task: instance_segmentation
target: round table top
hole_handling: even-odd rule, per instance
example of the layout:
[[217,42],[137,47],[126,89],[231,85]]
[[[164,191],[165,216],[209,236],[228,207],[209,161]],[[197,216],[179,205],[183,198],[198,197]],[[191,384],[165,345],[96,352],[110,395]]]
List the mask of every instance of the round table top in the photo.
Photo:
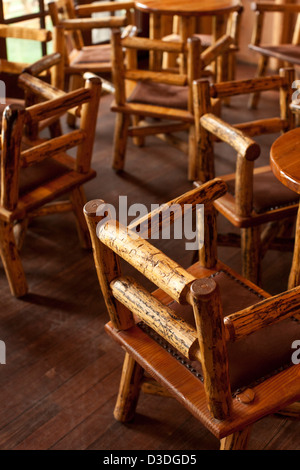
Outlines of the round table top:
[[196,16],[225,14],[231,11],[238,10],[241,6],[240,0],[135,0],[135,7],[139,10],[149,13],[156,13],[168,15],[190,16],[191,15]]
[[273,144],[271,148],[270,159],[271,168],[275,176],[286,186],[290,189],[300,194],[300,128],[296,128],[280,136]]

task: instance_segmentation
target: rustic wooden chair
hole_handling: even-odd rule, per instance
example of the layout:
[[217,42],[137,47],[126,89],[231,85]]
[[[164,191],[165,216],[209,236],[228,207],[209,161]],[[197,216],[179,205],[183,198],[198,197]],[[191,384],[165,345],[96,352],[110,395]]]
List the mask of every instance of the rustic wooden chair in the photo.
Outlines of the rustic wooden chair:
[[[259,62],[257,72],[257,77],[263,76],[266,72],[269,61],[270,58],[274,58],[284,63],[284,66],[300,65],[300,5],[290,4],[280,4],[272,2],[253,3],[251,5],[253,10],[255,13],[255,23],[250,45],[249,48],[253,51],[259,54]],[[295,17],[295,26],[291,43],[285,44],[263,44],[264,21],[266,15],[271,13],[287,15],[293,13]],[[257,107],[259,100],[259,92],[251,94],[249,102],[249,107],[253,109]]]
[[[211,72],[216,82],[220,82],[235,79],[236,63],[236,54],[239,49],[239,41],[241,21],[243,11],[243,7],[241,4],[236,11],[231,12],[225,20],[223,16],[215,17],[211,18],[212,23],[216,22],[216,29],[219,30],[232,37],[234,41],[229,50],[229,53],[224,55],[221,59],[212,65]],[[193,28],[189,33],[189,37],[194,35],[200,39],[202,48],[204,49],[213,45],[217,40],[213,34],[204,34],[198,33],[199,29],[196,18],[194,18],[194,23]],[[171,69],[178,66],[178,58],[177,54],[165,52],[163,56],[163,68],[167,69]],[[178,17],[173,17],[173,24],[172,33],[162,37],[163,41],[180,41]],[[201,17],[200,22],[203,20]]]
[[[54,26],[60,26],[59,31],[58,43],[63,43],[65,51],[65,66],[64,70],[65,76],[70,78],[69,91],[82,86],[83,80],[83,73],[88,72],[99,74],[111,72],[111,48],[110,44],[84,45],[83,33],[94,28],[121,28],[129,24],[134,24],[134,2],[125,0],[97,2],[89,4],[75,6],[73,0],[57,0],[48,3],[49,12]],[[105,13],[109,13],[109,16],[101,17],[93,17],[87,18],[82,16],[90,16],[94,13]],[[115,12],[125,11],[122,16],[115,15]]]
[[[12,294],[18,297],[25,295],[28,289],[19,251],[19,243],[22,239],[30,218],[59,212],[74,211],[82,247],[89,247],[89,234],[82,211],[85,201],[82,185],[97,175],[90,166],[101,87],[101,79],[94,77],[87,80],[85,87],[67,94],[27,74],[22,74],[19,79],[23,87],[47,100],[26,108],[14,103],[5,108],[2,120],[0,210],[0,254]],[[38,132],[32,132],[41,122],[41,127],[48,127],[51,122],[55,121],[69,109],[81,107],[81,123],[79,129],[52,139],[37,139]],[[76,158],[71,157],[66,151],[77,146]],[[61,201],[62,195],[68,195],[68,201]]]
[[[0,77],[5,83],[7,77],[16,76],[16,82],[18,76],[23,72],[39,77],[49,82],[55,87],[63,89],[62,85],[63,81],[63,64],[61,47],[53,53],[45,56],[32,64],[14,62],[1,58],[0,65]],[[56,27],[53,32],[45,29],[36,29],[11,25],[0,25],[0,38],[8,39],[9,38],[29,40],[47,43],[56,37]],[[20,104],[24,104],[28,106],[33,103],[34,95],[26,93],[24,99],[19,99],[15,97],[1,96],[0,105],[0,114],[2,114],[6,106],[13,103]]]
[[[192,81],[205,75],[205,68],[220,55],[230,47],[233,39],[229,36],[223,36],[215,45],[201,53],[200,49],[201,45],[199,38],[190,38],[186,44],[177,42],[174,43],[138,37],[134,37],[134,28],[126,31],[127,35],[122,37],[120,31],[113,31],[112,37],[113,65],[113,79],[115,90],[115,100],[112,104],[111,110],[117,113],[115,127],[113,157],[113,169],[118,170],[123,170],[128,136],[133,137],[138,145],[143,145],[145,136],[156,135],[184,151],[188,154],[188,178],[193,181],[197,174],[197,154],[194,135],[194,127],[192,85]],[[188,55],[188,69],[186,74],[164,72],[156,59],[155,70],[143,70],[139,67],[137,56],[139,50],[161,53],[166,50]],[[188,130],[188,143],[170,134]],[[155,118],[155,122],[146,121],[146,118]],[[125,61],[123,53],[125,49]]]
[[[260,268],[261,260],[268,249],[277,247],[293,249],[293,244],[287,244],[287,240],[283,235],[287,233],[287,227],[297,214],[298,199],[296,194],[283,186],[274,176],[269,165],[254,168],[254,163],[260,155],[260,146],[251,138],[265,134],[276,134],[294,128],[294,116],[290,108],[294,71],[290,69],[281,69],[280,74],[269,77],[238,81],[220,83],[212,86],[205,80],[195,82],[194,87],[196,134],[199,147],[201,175],[199,184],[215,177],[214,160],[214,143],[219,140],[227,143],[237,152],[236,169],[235,173],[227,175],[219,175],[227,183],[228,191],[226,195],[214,203],[217,210],[227,218],[232,225],[240,229],[241,237],[220,237],[220,242],[234,246],[242,246],[243,276],[259,285],[260,280]],[[275,89],[279,89],[280,93],[281,115],[277,117],[248,122],[232,126],[223,121],[212,113],[210,101],[211,97],[219,98]]]
[[[96,269],[110,319],[104,329],[126,351],[119,392],[114,412],[115,419],[125,423],[133,418],[140,391],[174,397],[212,433],[221,441],[221,449],[242,449],[246,447],[251,425],[262,418],[298,401],[300,394],[298,366],[291,364],[291,345],[300,332],[300,325],[292,316],[300,310],[300,287],[273,297],[233,271],[217,259],[214,201],[226,193],[226,185],[221,179],[215,179],[161,206],[157,211],[125,227],[108,216],[109,205],[100,200],[89,201],[84,209],[92,240]],[[195,212],[198,204],[204,204],[204,244],[200,251],[200,261],[186,270],[145,239],[151,231],[156,234],[160,227],[154,223],[158,220],[169,220],[174,204],[182,208],[187,204],[192,205]],[[159,288],[151,293],[135,278],[121,273],[121,259],[127,262]]]

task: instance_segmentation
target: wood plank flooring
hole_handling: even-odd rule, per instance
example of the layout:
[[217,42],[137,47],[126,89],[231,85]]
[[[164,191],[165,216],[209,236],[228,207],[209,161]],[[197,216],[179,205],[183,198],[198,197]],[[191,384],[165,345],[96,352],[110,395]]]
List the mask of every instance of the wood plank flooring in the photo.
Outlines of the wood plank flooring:
[[[0,264],[1,315],[0,320],[0,339],[5,341],[7,349],[7,365],[0,365],[0,449],[37,449],[158,450],[185,450],[218,449],[218,441],[177,403],[171,399],[142,395],[138,406],[136,419],[130,424],[122,425],[114,420],[113,411],[120,375],[123,354],[106,335],[103,328],[107,318],[94,267],[92,255],[79,247],[74,220],[71,214],[38,219],[31,223],[22,250],[22,257],[30,291],[24,299],[18,300],[10,295],[3,269]],[[101,101],[95,146],[93,165],[97,172],[97,178],[86,185],[87,199],[102,198],[118,207],[119,195],[128,196],[128,205],[136,202],[145,203],[149,209],[151,204],[162,203],[190,189],[193,185],[187,181],[187,161],[184,155],[154,137],[147,139],[146,148],[137,148],[129,141],[125,173],[117,175],[111,168],[112,142],[115,116],[109,111],[111,97],[107,95]],[[249,445],[249,449],[300,449],[300,423],[278,416],[272,416],[262,420],[254,426]],[[269,252],[263,262],[263,287],[273,294],[285,290],[291,261],[290,253]],[[246,100],[241,98],[234,99],[222,115],[230,122],[277,113],[278,95],[269,92],[262,99],[258,111],[249,112],[245,106]],[[156,242],[160,248],[186,266],[191,263],[192,253],[184,251],[182,241],[171,242],[165,240]],[[234,156],[220,145],[216,164],[218,174],[234,171]],[[240,272],[240,254],[238,249],[219,248],[219,258]],[[259,139],[264,149],[260,164],[267,162],[269,144],[276,136]],[[239,77],[253,76],[255,71],[251,68],[239,67]],[[218,223],[220,230],[232,229],[220,216]]]

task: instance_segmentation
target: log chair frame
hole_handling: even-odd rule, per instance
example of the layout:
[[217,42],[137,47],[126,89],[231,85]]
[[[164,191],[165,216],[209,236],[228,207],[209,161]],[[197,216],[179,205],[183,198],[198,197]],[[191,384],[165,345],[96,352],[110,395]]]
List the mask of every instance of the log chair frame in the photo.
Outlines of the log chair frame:
[[[29,219],[55,213],[74,212],[81,244],[85,248],[90,248],[90,239],[88,229],[82,213],[82,208],[86,201],[82,185],[97,175],[91,168],[91,160],[101,89],[101,80],[97,77],[88,77],[84,88],[79,89],[71,93],[65,93],[43,82],[37,78],[25,73],[19,77],[19,85],[45,101],[26,108],[16,104],[8,105],[3,113],[1,143],[1,175],[0,198],[0,253],[12,294],[18,297],[25,295],[28,289],[19,251]],[[64,165],[69,171],[20,196],[19,191],[19,181],[20,169],[29,167],[50,157]],[[66,113],[70,109],[77,109],[81,116],[79,129],[47,140],[38,138],[38,131],[50,125]],[[77,147],[76,159],[72,157],[65,152],[72,147]],[[65,194],[70,194],[68,201],[55,201]],[[24,139],[29,148],[22,151],[21,144]],[[14,230],[17,223],[18,229]]]
[[[188,154],[188,179],[193,181],[198,173],[198,158],[194,124],[192,86],[192,81],[205,75],[205,68],[231,46],[233,39],[229,36],[224,36],[213,46],[201,53],[201,44],[199,38],[189,38],[186,45],[180,42],[173,43],[145,38],[135,37],[136,28],[128,28],[122,37],[120,31],[113,31],[112,36],[113,68],[113,78],[115,90],[115,100],[112,104],[111,110],[116,113],[113,158],[113,168],[118,171],[124,170],[127,142],[129,136],[134,138],[134,142],[139,146],[143,146],[145,137],[151,135],[155,135]],[[126,101],[136,85],[138,81],[162,83],[172,85],[189,87],[188,110]],[[154,51],[161,55],[166,50],[188,55],[187,74],[162,70],[161,59],[154,64],[154,69],[148,70],[138,70],[137,50]],[[172,133],[188,130],[188,143]],[[164,121],[151,123],[144,120],[148,117]],[[125,61],[123,54],[125,47]]]
[[[297,62],[299,66],[299,60],[295,62],[295,58],[292,53],[290,57],[287,53],[283,54],[279,52],[268,50],[268,46],[265,47],[261,44],[263,32],[263,28],[266,14],[274,13],[283,15],[290,14],[296,14],[296,19],[291,44],[291,50],[293,46],[300,45],[300,5],[290,4],[282,4],[267,2],[255,3],[257,2],[251,2],[251,8],[255,13],[255,21],[249,48],[260,55],[256,75],[256,77],[260,77],[264,76],[267,70],[269,59],[273,57],[283,62],[285,67],[293,66]],[[260,97],[260,92],[256,91],[249,96],[249,109],[256,109],[258,105]]]
[[[270,165],[254,169],[254,162],[260,156],[260,146],[251,138],[260,135],[287,131],[293,128],[295,124],[295,117],[290,107],[292,92],[291,86],[294,76],[294,69],[280,69],[280,75],[268,77],[228,82],[211,85],[205,80],[194,81],[194,110],[196,125],[196,136],[199,146],[200,176],[198,185],[215,177],[214,158],[214,142],[219,141],[225,142],[237,151],[236,170],[235,174],[221,175],[225,182],[235,179],[235,196],[228,193],[214,204],[217,210],[227,218],[233,225],[241,230],[241,236],[219,236],[220,243],[225,245],[242,247],[243,272],[243,276],[256,284],[260,284],[260,265],[261,259],[268,249],[286,245],[286,238],[282,238],[284,233],[296,216],[298,203],[257,213],[253,209],[253,175],[270,171]],[[212,113],[211,97],[222,99],[232,96],[274,89],[278,89],[280,94],[280,117],[262,119],[241,124],[230,125]],[[288,243],[286,248],[293,251],[293,243]],[[262,232],[261,228],[264,224],[268,224]]]
[[[285,293],[272,297],[248,281],[237,275],[247,285],[263,296],[264,300],[245,309],[223,318],[218,287],[214,280],[209,276],[221,268],[230,269],[217,260],[217,248],[215,232],[213,201],[226,193],[226,184],[219,179],[215,179],[160,207],[162,214],[174,203],[204,203],[207,234],[200,252],[200,263],[186,270],[131,230],[138,228],[142,237],[149,233],[151,222],[151,213],[125,228],[110,218],[106,204],[101,200],[89,201],[84,209],[92,240],[96,270],[110,319],[105,328],[108,334],[126,350],[119,392],[114,412],[115,418],[123,423],[133,419],[140,391],[174,397],[182,404],[220,440],[221,449],[242,449],[246,447],[251,425],[263,417],[296,401],[300,397],[299,380],[299,368],[295,366],[281,372],[250,389],[249,397],[242,394],[232,397],[229,382],[226,342],[235,341],[271,324],[293,315],[300,307],[299,287]],[[136,324],[142,321],[178,350],[185,357],[201,360],[204,376],[204,385],[171,355]],[[122,275],[120,264],[121,257],[157,286],[158,290],[151,294],[133,278]],[[186,323],[166,306],[172,299],[181,304],[189,303],[193,308],[196,328]],[[144,376],[144,369],[152,376],[150,380]],[[153,378],[159,383],[153,385]]]

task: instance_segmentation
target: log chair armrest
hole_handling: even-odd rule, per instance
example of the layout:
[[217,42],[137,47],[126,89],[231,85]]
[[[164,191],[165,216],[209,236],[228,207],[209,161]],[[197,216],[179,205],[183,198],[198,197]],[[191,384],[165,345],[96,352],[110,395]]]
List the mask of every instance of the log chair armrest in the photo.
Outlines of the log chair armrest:
[[241,131],[235,128],[218,117],[213,114],[209,113],[204,115],[200,118],[200,124],[208,131],[219,139],[227,143],[246,159],[250,161],[254,161],[259,157],[260,153],[260,147],[255,141],[248,137]]
[[39,96],[44,99],[53,99],[58,98],[65,95],[64,91],[60,90],[53,86],[28,73],[22,73],[18,79],[18,83],[20,87],[34,94]]
[[209,65],[212,62],[217,59],[217,57],[223,54],[228,51],[230,51],[231,47],[235,44],[235,40],[229,35],[224,35],[216,41],[216,43],[209,47],[201,54],[201,58],[205,67]]
[[58,64],[61,60],[61,54],[56,52],[51,54],[50,54],[43,57],[39,60],[23,69],[22,73],[27,73],[34,76],[37,76],[43,72],[49,69],[53,66]]
[[263,328],[271,325],[295,315],[299,313],[300,309],[300,286],[279,294],[273,297],[268,298],[258,303],[226,317],[224,319],[227,332],[229,331],[230,341],[236,341],[257,331]]

